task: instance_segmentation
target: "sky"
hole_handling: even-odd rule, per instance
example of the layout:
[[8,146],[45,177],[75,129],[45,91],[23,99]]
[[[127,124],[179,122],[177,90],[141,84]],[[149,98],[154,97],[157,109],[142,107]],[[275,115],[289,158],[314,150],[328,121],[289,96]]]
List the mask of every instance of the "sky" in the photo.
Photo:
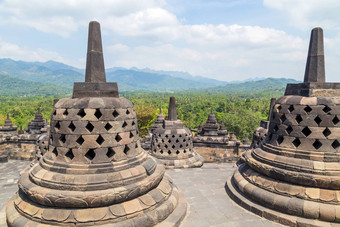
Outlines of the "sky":
[[330,82],[340,81],[340,23],[340,0],[334,0],[94,0],[0,0],[0,58],[10,58],[17,60],[43,62],[53,60],[80,68],[85,68],[87,42],[88,24],[92,19],[101,23],[105,68],[118,67],[130,68],[134,67],[188,72],[192,74],[225,81],[241,80],[258,77],[283,77],[303,80],[311,28],[322,27],[324,31],[326,71],[326,80]]

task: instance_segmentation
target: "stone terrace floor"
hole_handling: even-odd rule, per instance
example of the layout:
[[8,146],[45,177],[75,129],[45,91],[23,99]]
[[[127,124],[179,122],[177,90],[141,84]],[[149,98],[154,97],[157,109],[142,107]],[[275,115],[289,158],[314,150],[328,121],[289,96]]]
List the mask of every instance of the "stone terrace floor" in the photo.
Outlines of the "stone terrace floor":
[[[261,227],[282,226],[273,222],[264,219],[249,212],[235,204],[228,196],[225,190],[225,183],[229,175],[233,174],[234,168],[232,163],[223,163],[219,164],[213,163],[205,163],[202,168],[188,169],[183,169],[167,170],[167,172],[172,178],[174,182],[183,192],[188,202],[189,206],[188,213],[181,226],[186,227],[215,226],[233,227],[239,226],[244,227],[250,226],[255,227]],[[9,160],[9,163],[0,163],[0,226],[6,226],[5,222],[5,207],[9,199],[17,190],[17,181],[20,171],[30,164],[26,161]]]

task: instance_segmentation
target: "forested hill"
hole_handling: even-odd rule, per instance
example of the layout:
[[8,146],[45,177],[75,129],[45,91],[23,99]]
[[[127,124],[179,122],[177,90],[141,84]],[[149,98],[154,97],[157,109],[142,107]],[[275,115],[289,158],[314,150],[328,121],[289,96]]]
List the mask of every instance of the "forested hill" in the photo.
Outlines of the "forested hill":
[[[138,92],[142,91],[159,92],[177,92],[181,91],[214,93],[243,94],[247,95],[255,93],[265,96],[276,96],[282,94],[287,83],[294,83],[298,82],[292,79],[278,78],[280,79],[269,78],[261,80],[233,83],[229,83],[203,77],[196,77],[184,72],[168,71],[157,71],[149,69],[141,69],[133,68],[129,69],[119,68],[111,68],[106,70],[107,81],[114,82],[118,82],[119,92]],[[11,59],[0,59],[0,95],[22,96],[29,95],[69,95],[72,91],[72,86],[75,81],[84,81],[84,70],[75,68],[65,64],[52,61],[44,62],[33,62],[15,61]]]
[[200,92],[212,93],[231,94],[239,94],[239,96],[252,97],[278,97],[283,95],[286,87],[287,83],[298,83],[301,82],[293,79],[281,78],[266,78],[266,79],[254,81],[249,81],[241,83],[234,83],[223,86],[214,87],[213,89],[204,89]]
[[[225,85],[227,82],[220,81],[203,77],[196,77],[184,72],[170,71],[159,71],[148,69],[141,69],[133,68],[129,69],[121,68],[110,68],[106,70],[107,81],[112,82],[118,82],[120,91],[180,91],[188,89],[197,89],[213,87],[220,85]],[[11,59],[0,59],[0,75],[12,77],[34,82],[47,83],[68,88],[72,88],[74,82],[79,82],[84,81],[84,69],[78,69],[65,64],[52,61],[44,62],[35,62],[15,61]]]
[[45,96],[60,95],[70,94],[72,91],[72,89],[58,86],[57,85],[37,82],[28,81],[15,78],[8,76],[0,75],[0,96],[24,96],[41,95]]

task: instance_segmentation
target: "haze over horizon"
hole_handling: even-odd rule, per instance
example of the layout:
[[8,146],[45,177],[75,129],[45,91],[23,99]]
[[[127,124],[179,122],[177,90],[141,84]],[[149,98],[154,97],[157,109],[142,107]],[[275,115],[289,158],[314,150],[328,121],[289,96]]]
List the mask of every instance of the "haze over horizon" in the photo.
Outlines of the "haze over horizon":
[[195,1],[185,0],[104,0],[100,1],[82,0],[51,0],[47,1],[37,0],[2,0],[0,4],[0,58],[28,61],[57,61],[79,68],[85,68],[87,40],[87,29],[89,21],[96,20],[101,23],[105,64],[106,68],[117,67],[129,68],[134,67],[187,72],[191,74],[226,81],[244,80],[249,78],[264,77],[303,79],[309,41],[310,31],[314,26],[324,28],[326,73],[327,82],[340,81],[337,77],[340,72],[338,65],[340,61],[340,1],[334,0],[277,0],[199,0]]

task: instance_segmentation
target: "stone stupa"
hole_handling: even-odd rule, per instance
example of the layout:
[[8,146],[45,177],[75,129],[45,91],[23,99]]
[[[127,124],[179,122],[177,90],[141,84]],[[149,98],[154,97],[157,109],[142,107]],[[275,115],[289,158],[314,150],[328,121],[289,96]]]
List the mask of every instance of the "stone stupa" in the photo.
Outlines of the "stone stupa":
[[151,135],[156,128],[161,128],[163,126],[164,116],[162,113],[162,111],[160,107],[159,109],[159,113],[155,122],[154,122],[150,128]]
[[42,115],[40,111],[40,108],[38,108],[36,115],[35,113],[35,118],[30,122],[28,123],[28,127],[27,131],[30,133],[41,133],[41,129],[45,127],[45,120],[44,120]]
[[168,118],[163,121],[163,127],[155,129],[152,136],[151,149],[151,154],[162,162],[168,168],[185,168],[200,167],[203,165],[204,159],[195,151],[193,147],[192,134],[190,130],[184,126],[181,120],[177,119],[177,115],[175,103],[175,97],[170,97],[168,116]]
[[284,96],[280,97],[275,103],[270,119],[269,131],[264,143],[258,147],[245,153],[245,163],[240,165],[233,175],[227,182],[228,193],[236,202],[251,211],[261,216],[286,225],[295,226],[339,226],[340,220],[340,108],[340,83],[325,83],[325,76],[323,40],[323,32],[321,28],[314,28],[311,33],[304,82],[297,84],[288,84]]
[[141,148],[136,116],[132,103],[128,100],[119,96],[117,84],[106,82],[101,39],[100,26],[98,22],[90,22],[85,82],[78,82],[74,83],[73,97],[61,99],[55,103],[51,119],[51,130],[48,150],[39,161],[29,170],[23,173],[18,181],[19,191],[9,203],[6,210],[8,226],[57,226],[61,225],[74,226],[177,226],[185,216],[187,204],[170,178],[166,175],[164,166],[159,164]]
[[251,148],[255,148],[258,146],[262,145],[268,133],[269,125],[270,121],[270,117],[272,113],[273,108],[276,101],[276,98],[271,98],[270,102],[268,118],[265,120],[261,120],[260,125],[260,126],[256,128],[253,134]]
[[12,124],[12,120],[10,119],[9,114],[7,114],[7,118],[6,118],[3,126],[0,126],[0,136],[5,135],[9,135],[16,134],[17,132],[18,127],[17,126]]

